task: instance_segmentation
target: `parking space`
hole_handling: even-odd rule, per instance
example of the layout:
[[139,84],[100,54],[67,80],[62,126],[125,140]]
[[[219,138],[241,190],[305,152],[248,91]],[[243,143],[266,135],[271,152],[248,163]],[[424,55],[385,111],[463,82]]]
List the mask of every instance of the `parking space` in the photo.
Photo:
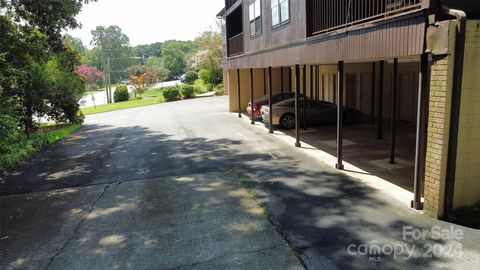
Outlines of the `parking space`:
[[[397,129],[397,138],[395,164],[391,164],[389,159],[390,155],[390,141],[386,139],[376,139],[376,127],[366,123],[344,126],[343,157],[345,161],[373,175],[377,176],[413,193],[413,187],[415,152],[415,126],[410,123],[400,122]],[[306,143],[318,149],[335,156],[337,151],[336,138],[336,132],[337,130],[335,125],[317,126],[301,130],[301,140]],[[296,136],[294,130],[281,130],[292,137]],[[389,133],[385,133],[385,137],[389,137]]]
[[[261,105],[268,106],[268,93],[271,88],[273,108],[265,111],[272,110],[272,121],[276,129],[281,127],[288,114],[291,118],[289,129],[282,129],[285,133],[297,139],[295,125],[297,119],[301,122],[296,146],[301,146],[300,141],[334,156],[341,154],[339,159],[355,166],[365,173],[379,177],[410,192],[415,192],[415,168],[417,110],[419,82],[419,59],[404,59],[400,62],[384,61],[377,63],[346,63],[342,72],[342,86],[343,90],[341,100],[338,96],[339,72],[336,65],[318,65],[261,69],[230,71],[230,111],[245,112],[253,96],[259,116]],[[293,96],[286,95],[296,91],[299,90],[299,117],[295,119],[294,103],[289,101],[279,102]],[[339,128],[335,123],[338,100],[342,101],[344,124]],[[423,195],[423,175],[420,176],[416,194]],[[346,118],[347,114],[361,115],[352,125]],[[337,139],[339,129],[343,134],[343,144],[339,150]],[[303,111],[303,96],[312,101],[313,106],[307,101],[307,109]],[[267,123],[270,112],[263,115]],[[330,124],[323,123],[317,119],[323,119]],[[308,128],[303,128],[305,120]],[[281,95],[281,100],[276,99]]]

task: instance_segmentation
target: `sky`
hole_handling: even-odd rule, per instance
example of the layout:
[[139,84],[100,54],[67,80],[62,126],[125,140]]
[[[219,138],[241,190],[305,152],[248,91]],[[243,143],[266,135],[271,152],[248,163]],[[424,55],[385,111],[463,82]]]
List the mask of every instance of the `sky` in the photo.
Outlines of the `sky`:
[[202,32],[212,29],[218,29],[216,15],[224,6],[224,0],[99,0],[85,5],[76,18],[82,24],[82,28],[67,31],[67,33],[82,40],[84,44],[90,47],[91,35],[91,30],[100,25],[104,26],[117,25],[122,29],[122,32],[128,36],[130,40],[130,45],[150,44],[156,42],[160,42],[171,39],[184,40],[192,40]]

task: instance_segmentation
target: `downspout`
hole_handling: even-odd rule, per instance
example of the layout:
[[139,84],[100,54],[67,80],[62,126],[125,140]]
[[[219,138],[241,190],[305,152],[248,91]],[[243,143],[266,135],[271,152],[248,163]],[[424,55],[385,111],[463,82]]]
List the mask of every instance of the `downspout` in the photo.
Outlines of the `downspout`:
[[423,191],[425,184],[425,163],[426,153],[428,121],[429,92],[428,87],[429,76],[428,73],[429,68],[427,48],[427,38],[428,20],[426,17],[425,22],[425,27],[423,49],[423,53],[420,57],[420,77],[418,93],[417,106],[416,144],[415,157],[414,186],[414,197],[411,203],[411,207],[417,210],[422,210],[424,205],[422,201]]
[[442,5],[442,12],[449,15],[456,17],[457,30],[456,32],[454,57],[452,94],[450,120],[449,137],[447,159],[445,194],[444,209],[444,218],[449,221],[453,221],[455,218],[453,212],[453,206],[455,182],[457,150],[460,113],[461,94],[463,74],[464,56],[464,51],[466,35],[466,13],[463,11],[449,8],[445,5]]

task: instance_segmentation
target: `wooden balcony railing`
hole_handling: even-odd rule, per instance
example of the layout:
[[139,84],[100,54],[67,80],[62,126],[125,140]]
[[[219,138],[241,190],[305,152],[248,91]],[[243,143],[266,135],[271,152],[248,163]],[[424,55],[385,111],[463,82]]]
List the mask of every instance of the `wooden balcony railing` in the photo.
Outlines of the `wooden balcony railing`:
[[315,35],[362,23],[388,18],[395,15],[409,11],[421,8],[421,0],[307,0],[307,12],[310,12],[309,17],[311,29],[310,31],[311,35]]
[[228,39],[228,56],[233,56],[241,54],[244,52],[244,45],[243,32],[242,32]]

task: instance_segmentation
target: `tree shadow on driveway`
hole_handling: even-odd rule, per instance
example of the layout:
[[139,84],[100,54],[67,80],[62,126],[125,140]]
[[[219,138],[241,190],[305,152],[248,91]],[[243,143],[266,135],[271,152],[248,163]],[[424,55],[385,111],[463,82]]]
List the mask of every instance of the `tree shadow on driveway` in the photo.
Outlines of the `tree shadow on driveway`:
[[[182,138],[149,130],[141,126],[123,127],[114,127],[106,125],[86,125],[63,141],[48,147],[37,156],[3,175],[0,183],[1,195],[1,229],[2,258],[10,258],[9,262],[26,258],[22,254],[35,252],[44,254],[31,259],[41,261],[54,255],[72,237],[67,235],[69,231],[81,231],[89,224],[81,222],[92,212],[95,203],[105,191],[105,185],[143,181],[154,183],[166,178],[215,172],[239,171],[247,173],[257,184],[254,189],[257,199],[266,208],[268,217],[282,235],[287,239],[304,263],[312,269],[324,268],[359,269],[372,268],[395,269],[409,269],[414,267],[433,268],[445,266],[466,267],[478,262],[478,246],[480,242],[478,231],[463,228],[466,241],[461,241],[464,257],[459,259],[442,256],[425,258],[424,244],[447,246],[458,241],[430,239],[418,240],[402,237],[402,230],[404,226],[430,230],[434,224],[446,228],[449,224],[434,220],[386,201],[374,190],[346,176],[306,158],[295,155],[281,157],[275,160],[268,154],[247,149],[241,140],[228,139]],[[152,209],[141,207],[128,208],[129,194],[112,197],[111,204],[104,209],[116,208],[123,211],[105,211],[97,219],[97,226],[106,225],[105,217],[116,220],[130,219],[139,209],[150,210],[144,220],[155,220],[150,226],[162,227],[157,215],[164,215],[169,211],[194,211],[195,204],[185,204],[181,207],[164,210],[169,201],[160,200],[171,195],[176,185],[166,180],[164,189],[155,189],[158,193],[146,190],[141,193],[159,197]],[[402,244],[417,247],[415,255],[407,260],[396,258],[388,252],[360,255],[355,248],[349,249],[350,245],[376,244],[382,247],[386,245]],[[135,253],[134,245],[143,245],[152,241],[136,242],[130,245],[121,239],[129,239],[121,227],[112,227],[109,236],[115,236],[104,241],[114,243],[114,247],[92,255],[102,258]],[[196,182],[186,182],[187,189],[178,191],[185,196],[189,192],[207,194],[205,198],[213,200],[219,196],[214,187],[199,190]],[[16,242],[25,244],[15,255],[11,253]],[[93,235],[89,241],[97,241],[105,236]],[[142,224],[133,222],[132,231],[138,230]],[[81,249],[74,249],[76,256],[82,256]],[[236,177],[224,177],[230,181],[236,181]],[[42,246],[53,240],[51,246]],[[28,237],[41,233],[41,237]],[[75,242],[83,240],[74,237]]]

